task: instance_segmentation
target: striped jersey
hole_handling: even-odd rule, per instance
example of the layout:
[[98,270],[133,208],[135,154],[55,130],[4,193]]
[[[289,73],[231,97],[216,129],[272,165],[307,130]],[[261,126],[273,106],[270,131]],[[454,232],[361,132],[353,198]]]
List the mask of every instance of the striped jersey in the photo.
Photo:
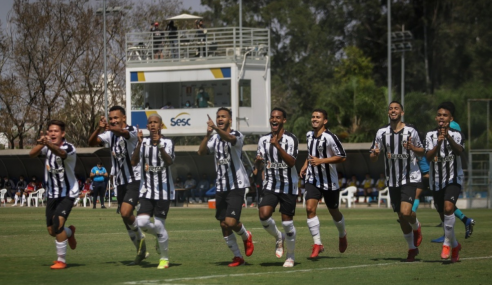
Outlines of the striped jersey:
[[[453,183],[456,184],[463,185],[464,179],[464,175],[462,167],[461,157],[454,154],[450,144],[445,138],[439,150],[434,158],[430,163],[429,180],[429,185],[432,190],[439,191],[448,185]],[[426,152],[436,147],[438,139],[438,129],[430,131],[426,134],[426,144],[425,148]],[[464,143],[462,133],[454,129],[449,129],[448,133],[458,145],[464,148]]]
[[46,146],[42,147],[41,154],[46,156],[45,165],[45,173],[44,177],[47,185],[47,198],[58,198],[62,197],[77,198],[79,194],[79,185],[74,171],[76,163],[76,150],[73,145],[63,140],[63,144],[59,147],[67,153],[67,157],[64,159],[56,155]]
[[127,125],[125,129],[129,131],[129,139],[127,139],[122,136],[117,136],[110,131],[106,131],[98,136],[102,141],[109,144],[111,153],[112,168],[110,174],[115,176],[115,186],[127,184],[136,181],[140,180],[140,163],[135,166],[131,166],[131,156],[138,142],[137,131],[135,127]]
[[217,134],[212,135],[207,143],[207,145],[209,152],[214,153],[217,176],[216,183],[217,191],[220,192],[249,187],[250,185],[249,178],[243,164],[241,159],[242,155],[242,149],[244,142],[244,135],[238,131],[235,130],[231,130],[230,135],[236,136],[236,141],[234,145],[231,143],[224,140]]
[[165,151],[171,158],[174,162],[175,157],[174,150],[174,146],[172,140],[161,137],[159,143],[160,144],[153,146],[150,138],[148,137],[143,139],[140,149],[141,180],[140,181],[140,197],[141,197],[153,200],[173,200],[175,192],[174,189],[174,184],[172,178],[170,166],[166,166],[159,150],[158,145],[162,145]]
[[[270,144],[272,133],[260,137],[256,154],[264,158],[265,176],[263,183],[263,190],[273,191],[276,193],[280,193],[296,195],[298,194],[298,175],[295,166],[290,167],[285,163],[274,145]],[[298,140],[295,135],[289,132],[285,131],[279,141],[281,148],[285,150],[288,154],[294,158],[297,158],[298,152]]]
[[[328,130],[325,130],[320,137],[316,137],[314,131],[310,131],[306,134],[307,142],[308,156],[316,157],[321,159],[333,157],[333,156],[346,157],[346,154],[337,136]],[[335,190],[339,189],[338,176],[337,170],[335,164],[321,164],[317,166],[310,165],[308,161],[308,165],[306,175],[306,182],[314,185],[318,188],[325,190]]]
[[412,183],[417,183],[421,181],[421,175],[416,156],[414,152],[403,147],[403,144],[407,142],[409,136],[414,146],[421,148],[423,147],[417,131],[413,126],[408,124],[403,127],[399,132],[395,133],[389,124],[388,125],[379,129],[371,147],[371,150],[376,148],[376,143],[380,150],[380,154],[384,155],[385,165],[385,174],[388,181],[387,184],[390,187],[399,187]]

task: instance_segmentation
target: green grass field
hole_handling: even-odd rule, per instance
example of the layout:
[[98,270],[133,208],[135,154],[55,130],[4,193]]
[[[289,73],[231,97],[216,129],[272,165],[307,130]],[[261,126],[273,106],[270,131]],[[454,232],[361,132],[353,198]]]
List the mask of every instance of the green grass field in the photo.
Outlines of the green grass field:
[[[262,229],[255,208],[243,209],[242,221],[253,234],[255,245],[255,253],[246,259],[246,266],[231,268],[227,267],[233,256],[223,240],[218,222],[214,219],[214,210],[198,208],[171,208],[166,226],[170,237],[169,245],[171,267],[165,270],[156,270],[159,258],[154,249],[155,237],[148,235],[147,242],[150,255],[140,266],[125,266],[135,257],[135,250],[114,207],[106,210],[85,208],[74,208],[69,218],[69,223],[77,227],[76,235],[78,243],[77,250],[67,250],[67,270],[52,271],[49,267],[56,258],[54,239],[48,235],[45,226],[44,208],[13,208],[9,206],[0,208],[0,257],[1,263],[0,284],[273,284],[375,284],[491,284],[492,272],[492,211],[479,209],[463,211],[478,222],[470,239],[464,240],[464,227],[461,221],[456,221],[456,233],[462,245],[461,262],[454,264],[440,260],[441,245],[429,242],[442,234],[442,229],[435,227],[439,222],[437,212],[428,208],[422,208],[417,212],[422,225],[423,239],[417,262],[409,263],[401,262],[406,257],[407,247],[396,220],[396,215],[387,209],[342,209],[346,221],[348,236],[348,250],[343,254],[338,253],[338,234],[324,205],[318,213],[321,223],[321,233],[325,251],[318,260],[307,259],[311,252],[312,239],[307,227],[304,209],[298,206],[295,224],[297,230],[296,263],[295,268],[282,268],[284,259],[276,259],[274,252],[275,240]],[[276,212],[274,218],[280,226],[280,216]]]

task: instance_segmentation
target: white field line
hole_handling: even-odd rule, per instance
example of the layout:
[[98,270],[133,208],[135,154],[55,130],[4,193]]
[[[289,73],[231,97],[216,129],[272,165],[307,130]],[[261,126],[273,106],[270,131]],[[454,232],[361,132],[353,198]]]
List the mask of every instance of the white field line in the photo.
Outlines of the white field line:
[[[269,272],[253,273],[231,274],[218,275],[200,276],[194,277],[174,278],[158,280],[148,280],[134,281],[124,282],[124,284],[134,285],[145,284],[170,284],[168,282],[201,280],[219,278],[239,277],[278,274],[301,273],[311,272],[315,271],[338,270],[342,270],[358,268],[375,267],[381,266],[396,265],[405,265],[418,264],[422,262],[405,263],[407,262],[393,262],[391,263],[367,264],[350,266],[340,267],[333,267],[310,269],[279,271]],[[460,258],[460,260],[471,260],[488,259],[492,259],[492,256],[486,256],[482,257],[476,257]]]

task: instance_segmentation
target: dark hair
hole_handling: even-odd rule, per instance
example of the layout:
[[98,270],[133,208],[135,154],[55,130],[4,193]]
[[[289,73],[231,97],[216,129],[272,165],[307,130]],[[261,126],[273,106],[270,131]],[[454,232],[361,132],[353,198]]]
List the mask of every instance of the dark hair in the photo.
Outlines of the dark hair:
[[277,107],[276,107],[272,109],[271,113],[274,111],[278,111],[282,112],[284,118],[287,118],[287,115],[285,110],[281,108]]
[[223,111],[223,110],[228,112],[230,117],[232,118],[232,111],[229,109],[224,107],[220,107],[217,111],[216,115],[217,114],[221,111]]
[[112,107],[109,110],[109,112],[115,111],[119,111],[118,110],[124,115],[126,115],[126,112],[124,108],[120,106],[117,105]]
[[317,112],[319,112],[323,114],[325,120],[326,118],[327,120],[327,112],[323,109],[317,108],[313,110],[312,113]]
[[395,101],[390,102],[388,106],[388,108],[391,104],[396,103],[400,105],[401,110],[404,110],[403,106],[399,101],[393,100]]
[[65,123],[63,121],[59,120],[50,120],[47,125],[48,130],[51,125],[56,125],[60,127],[61,131],[65,132]]
[[104,164],[100,161],[99,161],[95,164],[98,165],[102,165]]
[[452,102],[448,101],[444,102],[443,102],[438,106],[437,110],[442,109],[448,110],[454,118],[455,109],[455,105]]

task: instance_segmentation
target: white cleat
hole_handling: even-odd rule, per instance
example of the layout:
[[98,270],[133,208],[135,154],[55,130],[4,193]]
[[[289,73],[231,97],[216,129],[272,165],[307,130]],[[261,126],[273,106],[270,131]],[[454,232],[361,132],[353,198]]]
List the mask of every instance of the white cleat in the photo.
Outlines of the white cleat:
[[283,267],[293,267],[294,265],[294,260],[291,258],[287,258],[283,265]]
[[284,250],[284,244],[285,236],[282,232],[282,238],[276,241],[276,248],[275,253],[277,258],[281,258],[283,256]]

